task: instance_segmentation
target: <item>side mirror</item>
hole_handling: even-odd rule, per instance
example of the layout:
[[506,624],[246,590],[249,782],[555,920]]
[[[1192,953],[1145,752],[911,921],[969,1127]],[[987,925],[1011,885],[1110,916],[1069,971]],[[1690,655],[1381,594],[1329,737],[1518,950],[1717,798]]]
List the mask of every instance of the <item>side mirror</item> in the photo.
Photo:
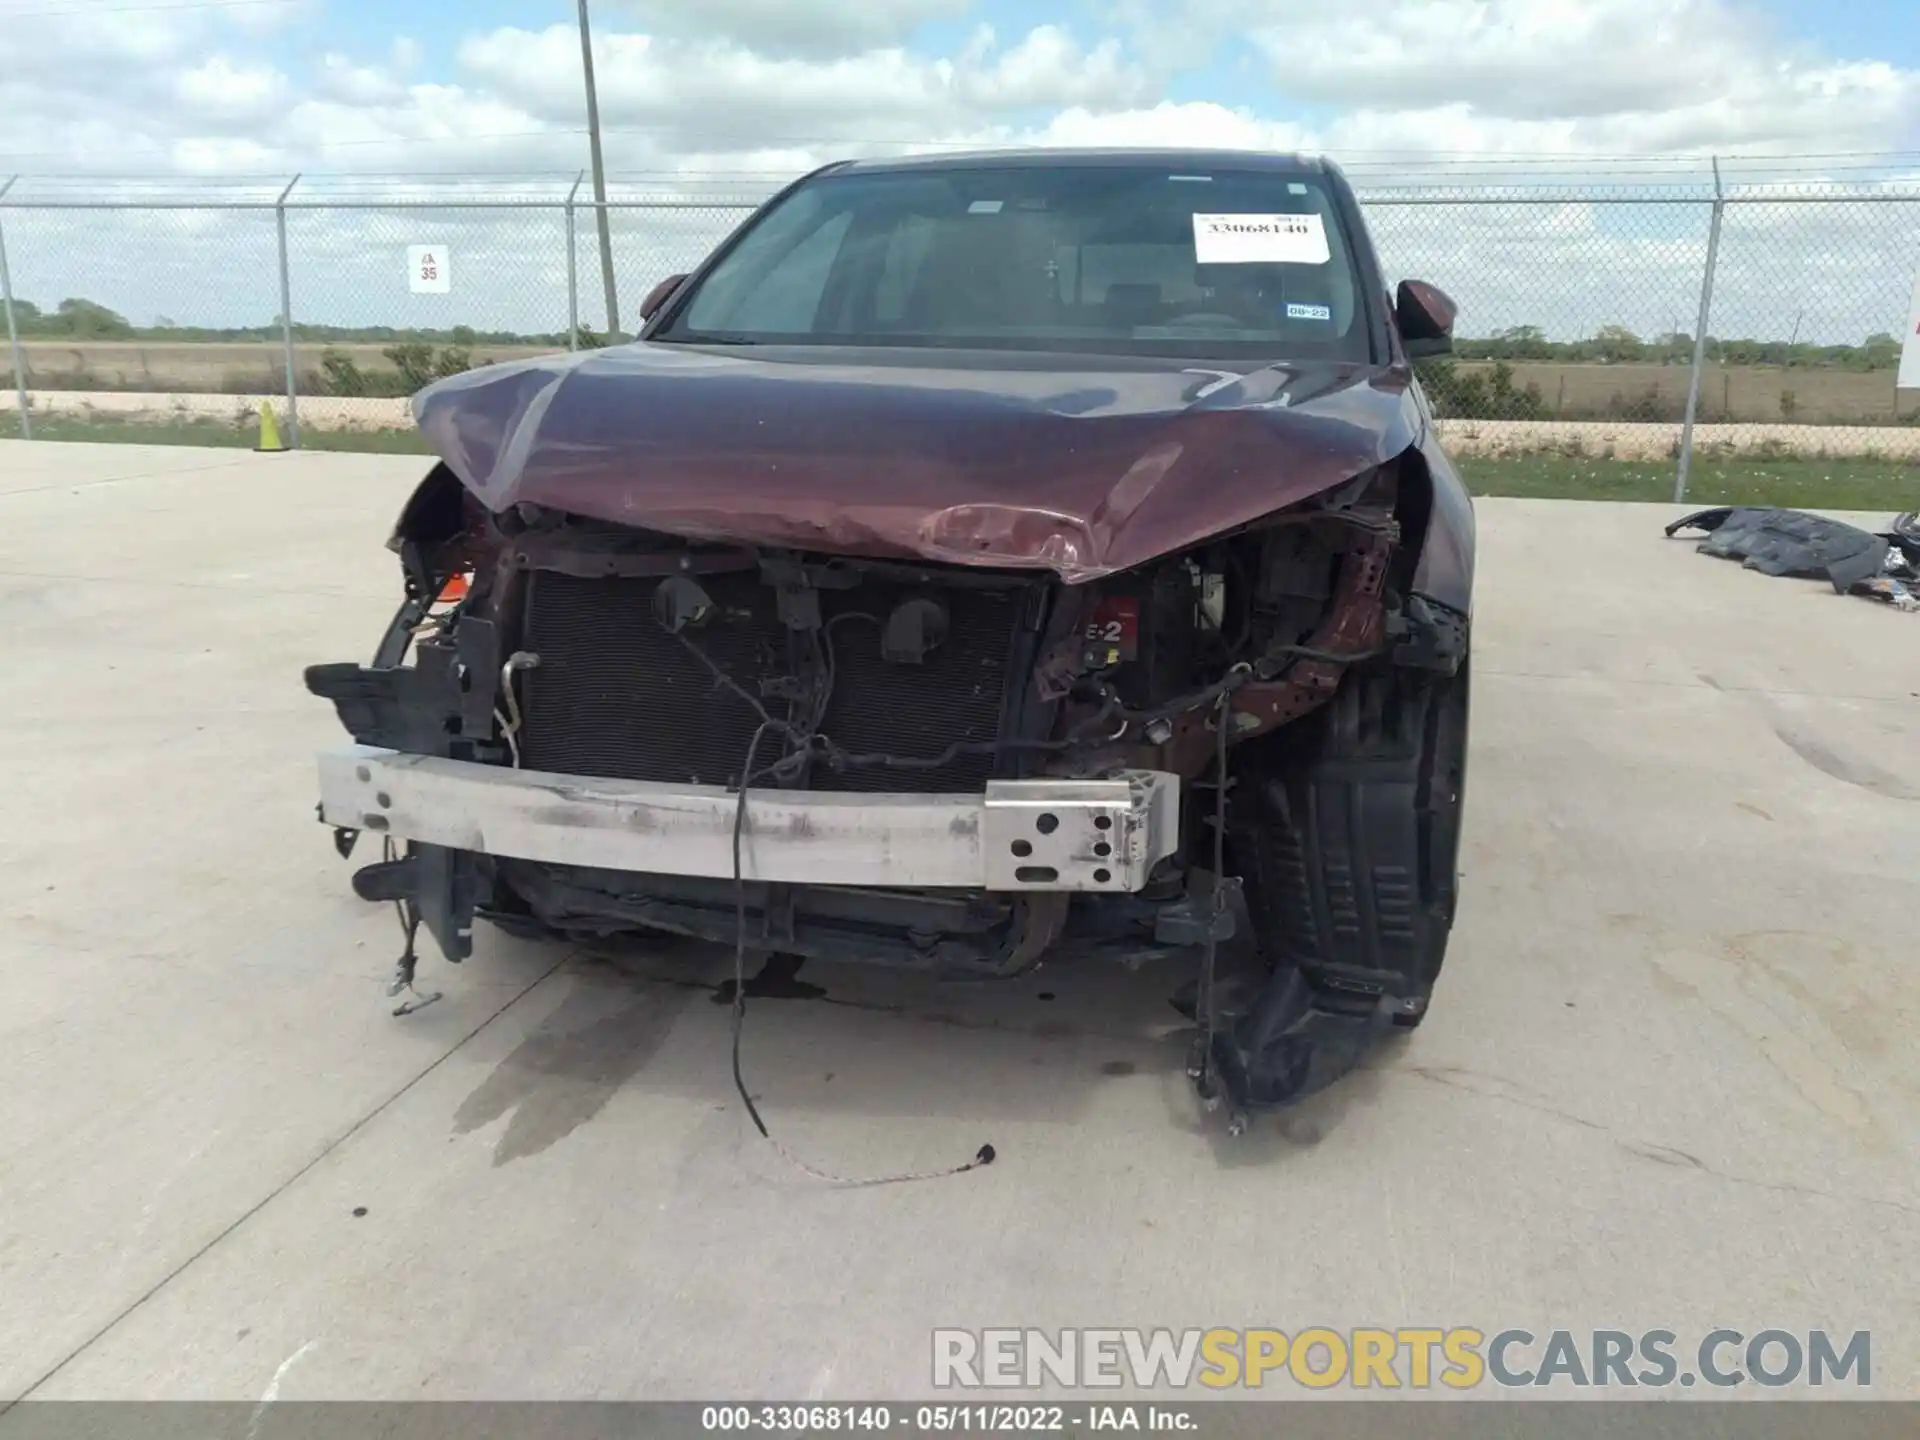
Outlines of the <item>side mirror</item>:
[[1458,312],[1455,302],[1441,290],[1425,281],[1405,280],[1398,286],[1395,308],[1395,317],[1405,352],[1411,360],[1447,354],[1451,351],[1453,331]]
[[677,288],[688,277],[684,272],[667,277],[654,286],[648,293],[640,305],[639,314],[643,322],[651,320]]

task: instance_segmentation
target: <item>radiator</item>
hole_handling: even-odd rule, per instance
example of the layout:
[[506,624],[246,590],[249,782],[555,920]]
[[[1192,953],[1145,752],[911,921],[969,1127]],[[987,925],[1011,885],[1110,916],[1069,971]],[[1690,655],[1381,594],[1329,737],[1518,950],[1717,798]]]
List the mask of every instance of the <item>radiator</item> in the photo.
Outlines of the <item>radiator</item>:
[[[651,603],[657,579],[578,578],[538,571],[529,577],[522,645],[541,657],[539,667],[519,675],[524,720],[519,743],[525,768],[574,774],[678,783],[735,784],[759,719],[745,701],[721,686],[682,642],[656,624]],[[957,741],[984,742],[997,738],[1006,702],[1010,654],[1033,587],[943,589],[936,593],[949,614],[948,638],[918,665],[892,664],[881,657],[879,624],[856,616],[883,617],[917,590],[869,580],[852,590],[821,592],[825,617],[848,616],[829,631],[837,678],[822,730],[846,753],[932,757]],[[787,658],[788,636],[776,613],[774,592],[754,573],[702,576],[716,612],[689,635],[712,660],[755,696],[762,678],[793,673]],[[978,754],[933,769],[857,768],[838,773],[816,762],[810,784],[820,790],[952,793],[979,790],[997,773],[994,756]],[[782,753],[777,735],[761,741],[758,766]],[[787,719],[786,702],[762,698],[771,714]]]

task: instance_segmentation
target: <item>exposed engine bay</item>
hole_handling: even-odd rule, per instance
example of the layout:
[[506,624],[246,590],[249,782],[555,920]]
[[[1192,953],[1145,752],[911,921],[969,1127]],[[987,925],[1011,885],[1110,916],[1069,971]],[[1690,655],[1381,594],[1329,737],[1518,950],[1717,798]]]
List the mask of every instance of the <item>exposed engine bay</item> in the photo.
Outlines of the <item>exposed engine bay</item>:
[[[1460,775],[1424,761],[1435,726],[1464,730],[1466,619],[1411,589],[1427,494],[1390,465],[1240,531],[1092,584],[1069,585],[1050,575],[691,541],[526,504],[492,515],[440,466],[411,501],[395,535],[407,594],[371,665],[317,665],[307,675],[361,745],[545,774],[748,791],[966,795],[1006,781],[1088,781],[1139,773],[1178,777],[1178,843],[1129,886],[1102,833],[1089,833],[1092,892],[1068,888],[1031,839],[999,837],[1004,889],[766,883],[730,875],[645,873],[413,842],[355,876],[363,898],[397,901],[454,961],[469,954],[475,916],[517,931],[580,937],[654,930],[746,945],[767,954],[861,960],[955,974],[1010,976],[1067,957],[1200,957],[1200,974],[1177,1002],[1206,1027],[1195,1069],[1241,1110],[1313,1091],[1352,1065],[1374,1029],[1422,1016],[1451,914]],[[338,825],[343,854],[361,826]]]
[[732,946],[736,1091],[766,1136],[738,1061],[749,951],[786,970],[822,956],[988,981],[1059,963],[1163,964],[1193,1029],[1192,1079],[1238,1129],[1251,1111],[1311,1094],[1354,1066],[1379,1034],[1425,1018],[1453,923],[1466,739],[1475,536],[1471,494],[1446,452],[1412,362],[1450,351],[1458,307],[1434,284],[1405,278],[1390,292],[1352,189],[1329,161],[1290,155],[1035,151],[825,165],[772,198],[693,272],[660,281],[633,343],[514,360],[437,380],[413,397],[417,427],[438,458],[394,534],[407,594],[371,665],[315,666],[308,686],[335,703],[355,743],[320,755],[321,814],[344,854],[370,828],[386,854],[354,877],[360,895],[397,904],[407,936],[395,992],[412,990],[418,927],[453,961],[470,953],[473,921],[572,938],[668,932]]

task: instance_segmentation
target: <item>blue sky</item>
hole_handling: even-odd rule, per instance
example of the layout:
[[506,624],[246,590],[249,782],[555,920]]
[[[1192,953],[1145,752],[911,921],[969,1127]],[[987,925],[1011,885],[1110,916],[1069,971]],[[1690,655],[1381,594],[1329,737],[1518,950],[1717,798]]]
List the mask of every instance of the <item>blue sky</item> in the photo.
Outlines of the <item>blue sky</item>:
[[[1105,0],[595,0],[594,17],[610,162],[616,170],[783,173],[841,154],[963,144],[1151,143],[1321,149],[1355,157],[1786,155],[1920,150],[1920,30],[1908,0]],[[578,56],[568,0],[0,0],[0,170],[185,173],[573,170],[584,156]]]
[[[325,32],[329,46],[363,57],[379,57],[399,32],[422,44],[421,78],[451,83],[459,78],[456,46],[436,42],[448,37],[510,27],[530,31],[571,23],[575,8],[565,0],[417,0],[398,8],[388,0],[329,0],[307,29]],[[1738,0],[1722,7],[1771,40],[1777,52],[1838,60],[1879,61],[1907,71],[1920,71],[1920,23],[1911,0]],[[1038,25],[1056,25],[1089,42],[1137,33],[1132,18],[1154,9],[1176,17],[1179,5],[1105,3],[1101,0],[977,0],[911,28],[900,40],[907,52],[933,60],[959,51],[979,25],[991,26],[1000,37],[1015,37]],[[1263,114],[1323,123],[1339,112],[1336,103],[1290,96],[1271,59],[1232,26],[1223,26],[1197,46],[1196,60],[1162,76],[1158,92],[1174,102],[1210,102]],[[650,12],[629,0],[598,0],[595,22],[605,33],[644,27]],[[1892,150],[1915,143],[1912,114],[1903,125],[1890,128],[1884,148]],[[753,32],[745,27],[735,38],[751,48]],[[689,6],[693,0],[661,0],[662,7]]]
[[[429,44],[429,73],[442,80],[453,77],[452,53],[430,47],[433,35],[511,26],[532,29],[572,20],[575,6],[563,0],[416,0],[399,7],[387,0],[336,0],[326,7],[326,25],[337,45],[377,55],[398,30]],[[1782,39],[1817,46],[1837,57],[1880,59],[1909,69],[1920,69],[1920,21],[1911,0],[1760,0],[1745,9],[1776,27]],[[963,18],[927,23],[913,38],[911,49],[934,56],[955,50],[975,23],[987,23],[1006,34],[1049,21],[1097,34],[1109,27],[1117,6],[1067,0],[980,0]],[[1257,106],[1273,99],[1273,89],[1249,62],[1253,52],[1228,36],[1211,63],[1177,77],[1175,98]],[[631,6],[599,0],[595,14],[611,28],[628,21]]]
[[1773,17],[1787,36],[1826,48],[1836,54],[1878,58],[1910,69],[1920,67],[1920,19],[1911,0],[1770,0],[1756,9]]
[[[1568,182],[1704,178],[1706,155],[1728,156],[1743,176],[1790,173],[1803,182],[1846,173],[1850,163],[1794,157],[1909,151],[1881,169],[1920,180],[1920,36],[1906,0],[910,0],[594,0],[596,59],[615,192],[750,197],[827,159],[924,147],[1100,144],[1320,150],[1342,159],[1373,200],[1383,184],[1479,186],[1544,172]],[[68,186],[89,194],[123,176],[184,188],[245,183],[268,199],[298,170],[308,199],[441,197],[456,176],[495,196],[511,185],[558,198],[587,161],[574,0],[0,0],[0,175],[27,172],[10,205]],[[1686,322],[1704,248],[1705,208],[1534,205],[1382,210],[1376,228],[1391,266],[1444,278],[1465,303],[1471,331],[1529,322],[1574,335],[1614,322],[1651,332]],[[272,229],[256,216],[218,222],[189,214],[138,225],[120,216],[8,211],[16,282],[30,299],[89,293],[138,317],[254,319],[273,312]],[[1729,324],[1760,334],[1777,309],[1782,278],[1818,270],[1830,307],[1807,318],[1808,331],[1852,338],[1897,323],[1911,277],[1913,227],[1899,207],[1880,206],[1871,232],[1843,211],[1781,210],[1765,233],[1733,232],[1723,264]],[[452,245],[469,322],[554,331],[564,322],[565,256],[557,214],[523,214],[512,223],[473,214],[437,216],[427,238]],[[390,294],[406,243],[423,238],[418,213],[308,212],[296,217],[297,307],[342,319],[428,303]],[[738,212],[660,212],[620,242],[623,285],[639,291],[699,254]]]

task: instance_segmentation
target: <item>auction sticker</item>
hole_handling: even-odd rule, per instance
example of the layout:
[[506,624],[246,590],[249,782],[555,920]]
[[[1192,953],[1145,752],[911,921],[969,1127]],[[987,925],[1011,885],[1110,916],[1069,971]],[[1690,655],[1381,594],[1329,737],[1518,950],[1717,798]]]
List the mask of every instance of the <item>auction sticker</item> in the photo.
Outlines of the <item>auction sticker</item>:
[[1240,214],[1194,213],[1193,220],[1196,262],[1202,264],[1279,263],[1318,265],[1327,263],[1331,256],[1323,220],[1319,214]]

